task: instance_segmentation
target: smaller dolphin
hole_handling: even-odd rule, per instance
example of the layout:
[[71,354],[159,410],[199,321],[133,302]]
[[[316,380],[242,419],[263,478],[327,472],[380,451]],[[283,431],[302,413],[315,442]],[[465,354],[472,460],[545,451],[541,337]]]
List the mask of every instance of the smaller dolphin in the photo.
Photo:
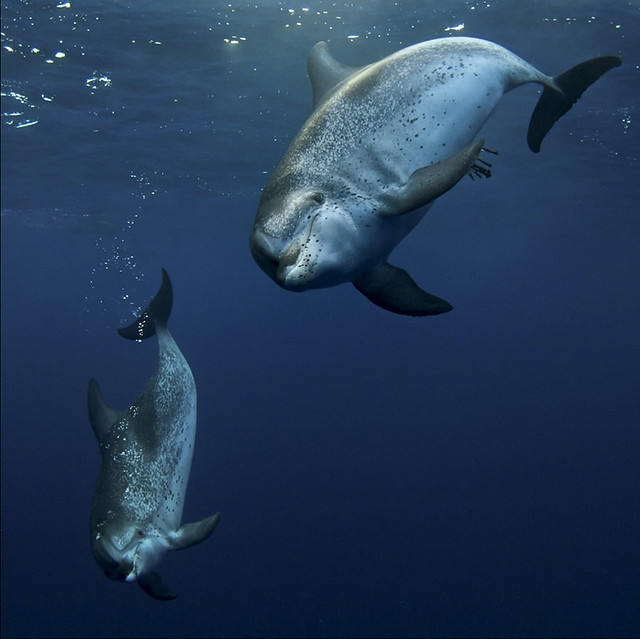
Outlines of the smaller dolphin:
[[90,525],[92,553],[109,579],[137,582],[150,597],[162,600],[174,599],[176,595],[163,583],[155,568],[168,551],[187,548],[203,541],[212,533],[219,520],[219,512],[198,522],[180,525],[192,460],[196,427],[196,388],[191,369],[166,326],[172,307],[172,287],[168,274],[162,269],[162,284],[159,291],[137,321],[117,331],[122,337],[139,341],[157,334],[159,354],[155,370],[144,391],[137,396],[126,411],[110,409],[103,400],[96,379],[90,379],[88,390],[88,409],[91,425],[98,440],[102,462],[93,500]]

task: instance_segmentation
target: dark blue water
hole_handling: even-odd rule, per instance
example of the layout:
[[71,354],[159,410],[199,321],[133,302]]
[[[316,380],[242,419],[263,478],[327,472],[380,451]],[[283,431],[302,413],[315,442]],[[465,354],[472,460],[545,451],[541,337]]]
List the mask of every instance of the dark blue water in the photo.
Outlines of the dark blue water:
[[[640,59],[640,6],[637,1],[526,2],[310,1],[305,5],[270,2],[36,2],[2,1],[2,636],[550,636],[638,636],[640,629],[640,261],[638,95]],[[396,316],[375,307],[349,285],[297,295],[280,289],[253,264],[247,241],[262,185],[311,109],[305,57],[312,45],[325,38],[337,58],[353,66],[374,61],[406,45],[452,33],[493,39],[552,75],[595,55],[621,55],[625,64],[602,78],[548,136],[539,155],[529,153],[524,137],[539,89],[527,86],[507,95],[484,131],[488,146],[500,150],[490,181],[465,180],[443,197],[393,256],[421,285],[455,305],[450,314],[424,320]],[[146,304],[159,286],[161,265],[172,276],[175,298],[170,328],[193,369],[199,392],[198,436],[184,519],[192,522],[220,509],[222,520],[209,541],[165,559],[160,571],[180,598],[167,604],[149,599],[138,587],[108,581],[91,557],[87,522],[100,456],[86,413],[86,383],[95,375],[109,403],[123,409],[144,385],[155,363],[155,342],[127,343],[114,332]]]

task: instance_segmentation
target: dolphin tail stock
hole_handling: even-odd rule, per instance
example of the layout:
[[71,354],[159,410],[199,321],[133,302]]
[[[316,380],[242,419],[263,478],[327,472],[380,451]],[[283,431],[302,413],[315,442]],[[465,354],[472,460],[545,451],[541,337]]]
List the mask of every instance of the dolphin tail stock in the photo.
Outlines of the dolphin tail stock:
[[172,600],[177,598],[177,596],[163,581],[157,572],[151,572],[139,578],[137,582],[147,595],[158,600]]
[[448,302],[421,289],[405,270],[385,262],[353,282],[355,288],[376,305],[389,311],[399,314],[413,316],[421,316],[436,315],[451,311],[453,307]]
[[220,516],[220,511],[199,521],[182,525],[176,533],[171,536],[170,541],[170,546],[171,550],[180,550],[185,549],[200,543],[206,539],[211,535],[218,523]]
[[171,312],[173,299],[171,281],[165,269],[162,267],[162,283],[157,293],[148,306],[138,319],[128,326],[118,329],[118,333],[123,337],[127,339],[138,341],[151,337],[156,334],[156,327],[166,326]]
[[580,63],[567,71],[553,78],[553,83],[557,88],[546,85],[533,112],[528,129],[527,141],[530,149],[536,153],[540,151],[540,146],[545,136],[553,126],[573,105],[580,98],[584,91],[605,73],[621,64],[622,60],[615,56],[603,56]]

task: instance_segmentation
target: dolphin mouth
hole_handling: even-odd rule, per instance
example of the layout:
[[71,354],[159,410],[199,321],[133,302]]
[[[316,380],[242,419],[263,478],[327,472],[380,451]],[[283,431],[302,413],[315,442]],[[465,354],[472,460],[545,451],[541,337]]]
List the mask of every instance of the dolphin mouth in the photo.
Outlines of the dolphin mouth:
[[314,274],[311,256],[306,249],[309,243],[313,230],[314,225],[318,219],[320,215],[315,215],[310,222],[306,231],[301,237],[293,240],[281,255],[276,273],[276,280],[278,284],[287,290],[300,292],[305,290],[310,287],[308,285]]
[[302,247],[298,241],[293,241],[287,248],[280,259],[276,273],[276,281],[284,288],[288,290],[296,290],[299,279],[292,274],[297,268],[302,252]]
[[134,564],[134,561],[127,559],[123,559],[118,563],[116,576],[115,574],[114,579],[122,580],[127,582],[131,582],[136,580],[137,576]]
[[305,248],[308,244],[313,228],[318,216],[316,215],[308,224],[306,229],[293,239],[281,253],[276,248],[274,244],[277,240],[263,231],[255,229],[251,236],[250,247],[254,259],[263,271],[281,287],[290,291],[299,291],[304,290],[313,273],[307,252]]
[[135,552],[132,560],[123,560],[120,564],[120,570],[125,582],[131,583],[136,581],[140,575],[140,562],[141,558],[139,552],[139,547]]

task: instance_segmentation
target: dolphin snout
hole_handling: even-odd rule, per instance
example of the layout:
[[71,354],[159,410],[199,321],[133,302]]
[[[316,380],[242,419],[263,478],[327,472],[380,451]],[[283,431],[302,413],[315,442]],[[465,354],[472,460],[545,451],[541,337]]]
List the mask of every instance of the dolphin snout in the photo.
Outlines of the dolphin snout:
[[268,237],[260,230],[254,229],[251,235],[250,242],[250,248],[253,258],[260,267],[268,276],[277,281],[276,276],[279,266],[279,258]]
[[301,250],[300,244],[296,241],[292,241],[281,256],[276,274],[276,281],[285,288],[294,290],[296,282],[290,278],[290,274],[300,258]]
[[[291,240],[284,250],[278,252],[274,245],[276,240],[259,230],[254,229],[250,242],[250,246],[253,257],[264,272],[279,285],[287,290],[298,291],[305,287],[312,273],[307,262],[304,249],[305,241],[298,237]],[[305,240],[310,232],[310,227],[305,233]]]
[[136,577],[133,561],[126,559],[119,561],[118,570],[119,579],[123,579],[128,582],[135,581]]

